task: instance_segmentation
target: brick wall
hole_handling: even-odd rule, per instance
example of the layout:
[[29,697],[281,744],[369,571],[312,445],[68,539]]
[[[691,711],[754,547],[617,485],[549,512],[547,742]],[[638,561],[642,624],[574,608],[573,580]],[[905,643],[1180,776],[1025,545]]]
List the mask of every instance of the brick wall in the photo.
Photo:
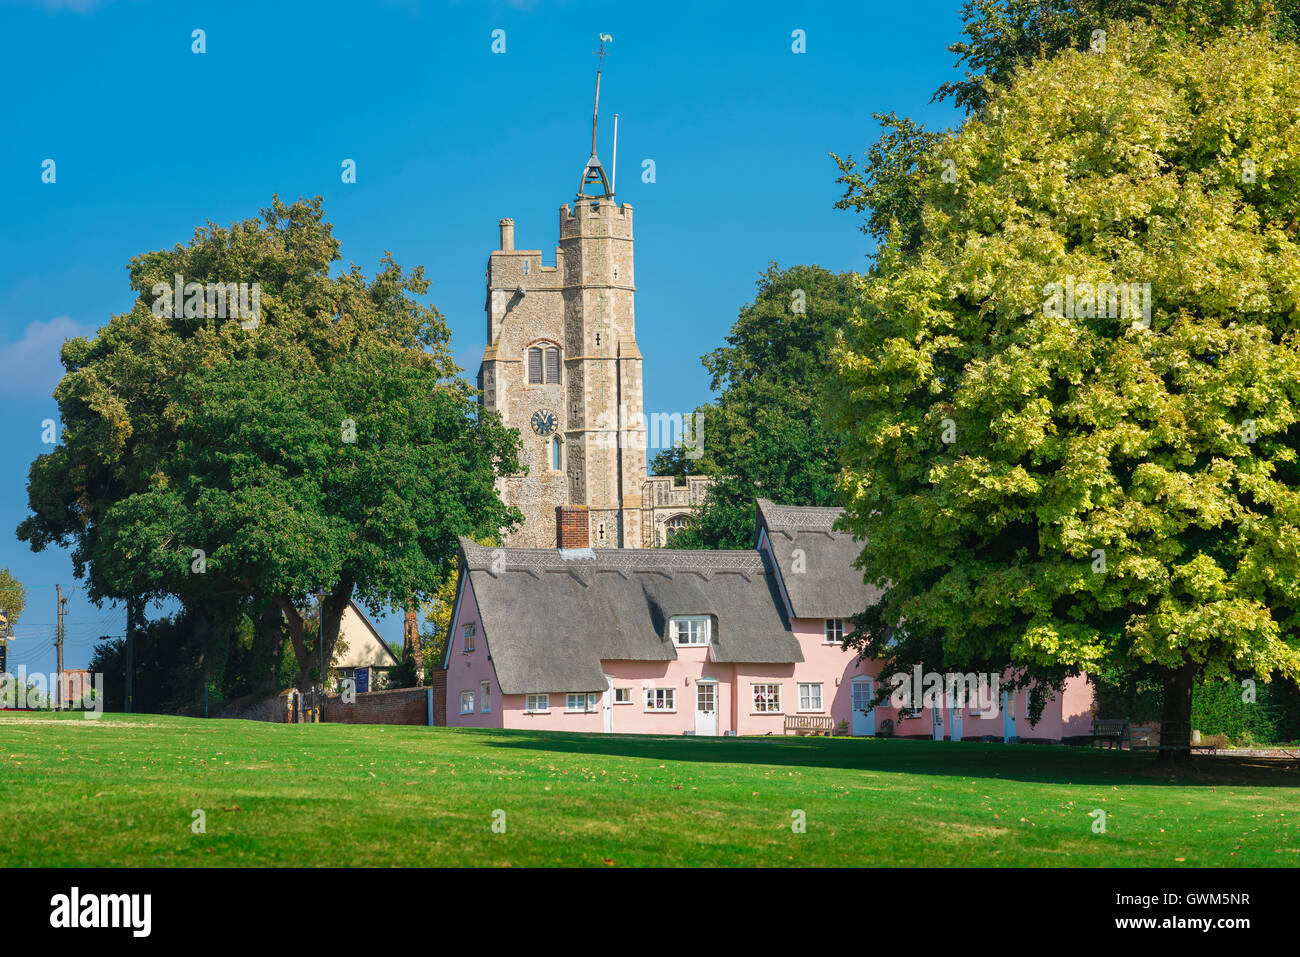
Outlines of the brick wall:
[[[370,692],[357,694],[353,703],[344,703],[340,697],[327,697],[323,699],[321,720],[326,722],[358,724],[427,725],[427,689],[423,687],[412,688]],[[437,710],[435,698],[435,715]]]
[[447,674],[446,670],[434,669],[432,677],[432,685],[434,696],[434,725],[446,727],[447,723],[447,704],[446,700]]

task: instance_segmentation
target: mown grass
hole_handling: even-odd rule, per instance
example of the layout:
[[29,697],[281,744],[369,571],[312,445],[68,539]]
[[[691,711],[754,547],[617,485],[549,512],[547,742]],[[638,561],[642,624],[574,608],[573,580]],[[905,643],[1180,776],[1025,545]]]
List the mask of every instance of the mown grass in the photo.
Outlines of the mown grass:
[[[1300,866],[1300,770],[1207,758],[1176,779],[1156,769],[1150,756],[1080,749],[871,739],[777,738],[704,739],[337,725],[286,725],[166,717],[106,715],[94,722],[73,715],[0,715],[0,866],[282,866],[531,865]],[[192,833],[195,809],[206,815],[206,833]],[[1093,833],[1096,809],[1106,811],[1106,833]],[[505,833],[493,833],[494,811],[505,811]],[[806,832],[792,830],[795,810],[806,815]]]

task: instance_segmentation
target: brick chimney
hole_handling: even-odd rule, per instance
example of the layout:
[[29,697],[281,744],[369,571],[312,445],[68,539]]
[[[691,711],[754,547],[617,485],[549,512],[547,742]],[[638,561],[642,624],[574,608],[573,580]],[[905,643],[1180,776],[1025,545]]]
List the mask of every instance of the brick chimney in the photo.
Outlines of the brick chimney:
[[424,674],[416,607],[410,606],[405,609],[404,626],[404,642],[403,652],[404,660],[409,660],[413,663],[417,684],[423,684]]
[[567,505],[556,507],[556,523],[557,547],[561,549],[584,549],[590,547],[590,530],[588,508],[584,505]]
[[504,218],[499,221],[500,233],[500,251],[510,252],[514,250],[514,219]]

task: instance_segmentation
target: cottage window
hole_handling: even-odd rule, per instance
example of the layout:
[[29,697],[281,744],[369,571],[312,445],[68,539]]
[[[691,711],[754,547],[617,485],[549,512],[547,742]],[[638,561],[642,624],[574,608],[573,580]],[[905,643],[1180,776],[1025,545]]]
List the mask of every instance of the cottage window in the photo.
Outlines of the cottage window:
[[753,713],[777,713],[781,712],[780,691],[780,685],[775,683],[752,684],[753,696]]
[[646,690],[646,710],[668,712],[675,711],[675,693],[673,688],[651,688]]
[[798,683],[799,705],[799,712],[819,712],[823,710],[822,683]]
[[491,711],[490,688],[490,681],[484,680],[480,682],[480,711],[487,714]]
[[711,622],[709,616],[690,616],[671,619],[672,640],[679,646],[704,646],[709,644]]
[[474,693],[471,691],[465,691],[461,693],[461,704],[460,713],[463,715],[472,714],[474,710]]
[[845,633],[845,623],[844,619],[826,619],[824,629],[824,643],[829,644],[842,644]]
[[599,696],[595,694],[579,693],[568,693],[566,697],[566,712],[591,712],[596,710]]
[[467,653],[475,651],[475,635],[476,631],[475,626],[473,623],[464,625],[463,632],[463,652]]
[[615,693],[614,704],[632,704],[632,689],[628,687],[621,688],[615,688]]
[[549,694],[526,694],[525,710],[529,713],[545,713],[549,712]]

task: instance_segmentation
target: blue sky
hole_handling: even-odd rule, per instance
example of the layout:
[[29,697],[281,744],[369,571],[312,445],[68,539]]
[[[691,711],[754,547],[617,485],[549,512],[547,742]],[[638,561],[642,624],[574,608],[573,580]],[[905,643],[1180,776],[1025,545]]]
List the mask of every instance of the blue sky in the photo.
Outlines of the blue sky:
[[[828,152],[860,154],[876,135],[872,112],[894,110],[940,127],[956,121],[951,107],[929,103],[934,88],[956,75],[946,46],[960,36],[959,1],[799,3],[373,2],[167,2],[163,0],[0,0],[0,78],[7,93],[0,147],[0,560],[30,587],[10,664],[53,670],[54,583],[70,591],[65,667],[84,667],[98,635],[124,632],[123,610],[84,601],[63,551],[33,554],[12,532],[25,515],[27,466],[41,451],[41,422],[58,414],[50,393],[59,376],[58,348],[67,336],[88,335],[131,304],[125,266],[134,255],[188,241],[196,225],[252,216],[272,198],[322,195],[344,258],[372,273],[386,248],[405,268],[423,264],[432,283],[428,298],[448,317],[459,362],[473,376],[484,346],[484,271],[502,216],[516,219],[516,246],[554,253],[559,205],[571,198],[588,154],[597,33],[613,35],[602,83],[600,153],[608,168],[613,113],[619,117],[618,199],[636,207],[637,321],[647,411],[687,412],[709,396],[699,356],[719,345],[769,260],[860,270],[871,247],[855,216],[832,208],[840,193]],[[379,622],[384,636],[400,642],[400,617]],[[343,159],[356,160],[357,183],[340,182]],[[206,31],[206,54],[191,52],[194,29]],[[644,159],[655,161],[656,183],[640,181]],[[56,183],[41,183],[45,159],[55,160]],[[806,54],[790,49],[796,28],[806,33]],[[505,30],[505,53],[492,53],[493,30]]]

